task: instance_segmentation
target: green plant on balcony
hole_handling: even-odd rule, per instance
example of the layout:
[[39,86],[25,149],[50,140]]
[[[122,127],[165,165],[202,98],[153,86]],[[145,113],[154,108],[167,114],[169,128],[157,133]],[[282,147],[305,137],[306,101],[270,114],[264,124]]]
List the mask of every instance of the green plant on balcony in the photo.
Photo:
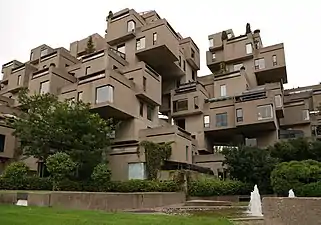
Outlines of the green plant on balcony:
[[140,146],[144,147],[145,151],[146,166],[147,170],[147,175],[149,180],[156,180],[159,171],[164,162],[164,161],[169,159],[172,153],[172,148],[171,144],[174,142],[155,143],[150,141],[141,141]]
[[93,53],[95,51],[95,47],[92,39],[92,36],[89,36],[87,43],[86,52],[88,54]]

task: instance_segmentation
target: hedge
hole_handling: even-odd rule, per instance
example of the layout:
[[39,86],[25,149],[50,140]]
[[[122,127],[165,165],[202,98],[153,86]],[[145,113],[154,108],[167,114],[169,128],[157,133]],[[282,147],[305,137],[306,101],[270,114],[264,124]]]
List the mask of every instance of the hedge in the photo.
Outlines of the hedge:
[[203,197],[211,196],[232,195],[247,195],[251,192],[253,187],[249,185],[243,183],[243,182],[231,180],[226,180],[224,181],[216,179],[206,179],[202,180],[194,181],[189,182],[188,188],[188,192],[190,196],[194,196]]
[[[132,180],[120,182],[115,182],[111,181],[104,186],[100,186],[96,184],[92,181],[84,182],[66,180],[59,183],[60,191],[79,191],[100,192],[98,191],[107,192],[170,192],[174,192],[181,191],[181,185],[174,181],[160,181],[138,180]],[[48,178],[42,178],[34,176],[35,177],[25,177],[22,181],[16,182],[9,178],[0,178],[0,190],[52,190],[52,181]]]
[[321,182],[312,182],[314,183],[306,184],[296,190],[294,190],[296,195],[302,197],[321,197]]

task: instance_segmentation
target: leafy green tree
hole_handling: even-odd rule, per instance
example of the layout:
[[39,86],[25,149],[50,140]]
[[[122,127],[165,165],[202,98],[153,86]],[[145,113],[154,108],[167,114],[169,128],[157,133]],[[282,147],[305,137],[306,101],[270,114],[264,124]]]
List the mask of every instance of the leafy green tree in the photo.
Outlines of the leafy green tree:
[[298,138],[294,139],[291,139],[278,142],[269,148],[271,152],[272,157],[278,158],[280,162],[299,161],[311,159],[318,161],[321,161],[321,142],[317,140],[312,140],[305,138]]
[[91,176],[92,179],[95,183],[97,185],[100,187],[106,187],[106,185],[108,185],[111,178],[111,172],[107,164],[105,163],[100,163],[95,167]]
[[80,178],[89,178],[93,169],[101,160],[102,152],[106,150],[110,144],[110,138],[114,128],[112,120],[104,120],[97,114],[93,114],[90,110],[90,105],[82,102],[58,101],[58,97],[51,94],[35,95],[29,96],[28,91],[25,89],[19,93],[18,99],[21,104],[22,113],[9,123],[15,130],[13,134],[21,141],[21,150],[25,155],[34,157],[44,161],[51,155],[60,152],[65,152],[79,165],[78,172]]
[[53,190],[59,190],[59,183],[65,179],[67,179],[70,174],[74,171],[76,167],[76,163],[74,163],[68,154],[60,152],[58,152],[53,155],[49,156],[46,161],[46,165],[48,170],[51,175],[51,176],[53,183]]
[[272,146],[270,148],[272,158],[273,157],[277,158],[282,162],[287,162],[295,160],[299,161],[309,159],[313,157],[313,149],[312,142],[305,138],[298,138],[296,139],[291,139],[277,142]]
[[94,44],[92,38],[92,36],[89,36],[87,43],[86,52],[88,54],[93,53],[95,50]]
[[294,191],[299,190],[305,185],[308,184],[320,181],[321,179],[321,163],[313,160],[307,160],[303,161],[298,161],[284,162],[277,165],[271,174],[271,182],[274,190],[276,194],[282,195],[286,195],[290,189],[294,189]]
[[270,151],[266,149],[262,149],[255,147],[241,146],[237,148],[225,148],[221,151],[225,157],[224,164],[228,164],[228,170],[231,177],[238,180],[252,185],[257,184],[263,194],[264,193],[271,192],[270,175],[277,162],[278,161],[270,156]]

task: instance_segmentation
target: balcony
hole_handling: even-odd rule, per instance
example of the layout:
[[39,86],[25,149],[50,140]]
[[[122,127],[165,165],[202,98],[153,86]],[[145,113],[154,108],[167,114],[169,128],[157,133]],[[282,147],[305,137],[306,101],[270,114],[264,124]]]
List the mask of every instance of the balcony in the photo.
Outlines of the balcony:
[[280,126],[285,127],[290,127],[294,125],[306,124],[310,124],[312,121],[310,117],[310,111],[307,107],[307,104],[303,101],[298,102],[288,103],[284,105],[284,118],[281,118],[280,121]]
[[204,130],[207,135],[213,135],[221,137],[225,137],[231,134],[235,131],[235,110],[234,101],[233,97],[228,97],[224,98],[218,98],[208,99],[205,104],[206,104],[204,112]]
[[220,70],[220,64],[224,62],[225,60],[224,56],[224,52],[221,50],[216,52],[208,51],[206,52],[206,56],[207,66],[213,73],[218,72],[216,71]]
[[257,132],[267,130],[275,130],[277,126],[276,123],[275,102],[274,97],[269,97],[267,92],[264,87],[259,88],[261,89],[249,91],[238,96],[235,96],[235,121],[237,128],[243,132],[251,134]]
[[200,60],[199,49],[192,39],[193,38],[188,37],[180,40],[180,47],[184,49],[184,53],[186,58],[186,61],[190,64],[193,69],[198,70],[200,69]]
[[[143,129],[139,131],[139,138],[141,141],[145,140],[159,143],[164,142],[168,142],[173,141],[172,148],[176,150],[173,151],[169,161],[184,162],[192,163],[192,138],[190,133],[174,125],[169,125],[167,126],[158,127],[147,129]],[[186,150],[189,150],[189,155],[190,156],[186,157]]]
[[108,25],[108,29],[107,27],[105,38],[108,44],[113,46],[127,41],[136,37],[137,29],[139,29],[144,23],[144,22],[137,13],[133,10],[126,9],[115,13],[112,17],[107,19]]
[[65,71],[55,67],[51,66],[48,68],[46,68],[32,73],[31,76],[29,83],[29,87],[30,93],[47,93],[58,94],[60,89],[65,86],[69,84],[76,83],[77,79],[73,76],[69,74]]
[[24,87],[28,87],[30,75],[34,72],[38,70],[37,69],[31,65],[27,64],[24,64],[20,66],[13,69],[12,70],[10,75],[8,78],[8,85],[6,90],[7,92],[16,93],[22,88]]
[[161,82],[162,78],[159,74],[146,64],[144,62],[140,62],[138,66],[134,68],[129,69],[122,74],[130,80],[132,80],[135,84],[136,96],[146,102],[152,105],[158,106],[161,105]]
[[136,56],[141,60],[145,62],[155,69],[159,73],[165,76],[171,73],[181,73],[181,70],[174,62],[178,61],[179,47],[179,37],[166,21],[167,20],[162,19],[154,22],[145,26],[141,30],[141,35],[137,36],[136,43]]
[[129,80],[124,76],[114,71],[107,71],[96,75],[104,75],[93,80],[78,85],[77,90],[79,93],[81,90],[83,97],[83,101],[90,103],[91,107],[93,111],[99,114],[104,118],[109,118],[111,117],[119,119],[127,119],[135,117],[139,112],[138,108],[139,102],[134,94],[135,86],[133,82]]
[[171,92],[172,106],[173,106],[172,111],[172,116],[174,117],[178,117],[190,115],[201,114],[203,111],[203,106],[204,100],[208,97],[204,87],[199,83],[197,82],[187,82],[189,83],[180,84],[180,86]]
[[276,45],[270,46],[263,48],[259,49],[257,54],[255,54],[254,59],[254,65],[256,78],[259,85],[266,84],[264,83],[278,82],[282,81],[283,83],[287,83],[287,76],[285,58],[284,52],[284,48],[283,44],[278,44]]

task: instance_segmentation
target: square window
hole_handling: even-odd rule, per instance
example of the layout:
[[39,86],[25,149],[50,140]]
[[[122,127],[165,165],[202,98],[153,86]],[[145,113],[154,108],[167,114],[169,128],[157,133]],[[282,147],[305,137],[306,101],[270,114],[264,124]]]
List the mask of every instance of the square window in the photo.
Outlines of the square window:
[[48,54],[48,49],[43,49],[42,51],[41,49],[40,57],[42,57]]
[[265,62],[264,58],[259,58],[261,59],[256,59],[255,62],[255,69],[264,69],[265,67]]
[[146,179],[146,164],[144,163],[128,163],[128,178],[129,180],[134,179],[138,179],[143,180],[141,179]]
[[241,71],[239,70],[243,67],[243,63],[237,63],[239,64],[234,64],[233,67],[233,71]]
[[136,40],[136,50],[140,50],[145,48],[145,37],[141,38]]
[[226,127],[227,125],[227,113],[219,113],[221,114],[216,114],[216,127]]
[[113,103],[114,87],[110,85],[105,85],[107,86],[97,87],[96,90],[96,101],[95,99],[96,104],[104,102],[108,102]]
[[257,109],[258,116],[258,120],[262,120],[274,118],[273,117],[272,105],[261,105],[263,106],[258,106]]
[[252,52],[252,43],[248,43],[247,45],[246,43],[246,54],[251,54]]
[[131,20],[127,22],[127,31],[130,32],[134,32],[135,30],[136,25],[135,21]]
[[49,81],[45,81],[45,82],[40,83],[40,92],[39,90],[40,94],[44,94],[49,93]]

